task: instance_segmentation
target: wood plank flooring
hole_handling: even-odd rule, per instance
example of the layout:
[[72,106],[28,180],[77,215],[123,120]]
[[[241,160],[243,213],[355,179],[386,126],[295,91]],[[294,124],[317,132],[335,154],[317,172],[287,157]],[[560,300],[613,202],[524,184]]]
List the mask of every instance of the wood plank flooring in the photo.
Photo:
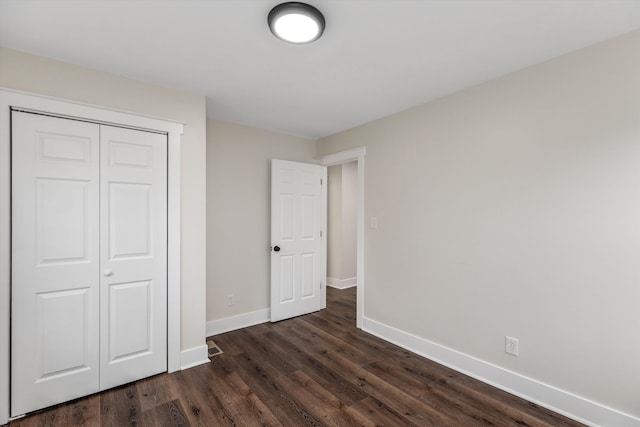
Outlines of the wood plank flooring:
[[267,323],[213,337],[224,353],[213,358],[211,363],[172,374],[163,374],[48,409],[10,423],[11,427],[84,425],[125,426],[304,426],[580,426],[576,422],[390,344],[355,328],[355,288],[340,291],[329,287],[327,291],[328,309],[319,312],[274,324]]

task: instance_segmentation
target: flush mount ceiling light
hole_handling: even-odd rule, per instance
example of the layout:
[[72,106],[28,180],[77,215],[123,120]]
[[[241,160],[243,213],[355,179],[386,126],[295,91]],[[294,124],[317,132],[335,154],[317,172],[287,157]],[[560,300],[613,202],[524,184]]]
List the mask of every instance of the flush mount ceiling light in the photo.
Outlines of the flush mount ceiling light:
[[325,20],[321,12],[314,7],[305,3],[297,2],[287,2],[275,6],[270,12],[268,16],[268,22],[270,29],[275,36],[287,42],[299,44],[310,43],[318,39],[323,33],[325,26]]

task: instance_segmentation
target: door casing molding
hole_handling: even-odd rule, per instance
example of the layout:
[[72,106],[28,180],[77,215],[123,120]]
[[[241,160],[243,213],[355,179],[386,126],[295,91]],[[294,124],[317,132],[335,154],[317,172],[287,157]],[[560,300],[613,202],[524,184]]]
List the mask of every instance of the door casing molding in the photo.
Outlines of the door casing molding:
[[[343,151],[326,155],[318,158],[319,163],[325,167],[346,163],[353,161],[357,161],[357,217],[356,221],[357,237],[357,286],[356,309],[356,326],[361,329],[363,328],[365,283],[364,268],[364,203],[365,177],[364,173],[365,163],[366,147],[359,147]],[[326,276],[324,281],[326,284]]]
[[180,184],[180,145],[184,124],[180,122],[86,104],[4,88],[0,88],[0,424],[5,424],[9,421],[10,395],[10,346],[11,244],[11,110],[15,109],[57,116],[168,134],[168,146],[168,213],[167,304],[167,364],[168,372],[173,372],[181,369],[181,290],[180,215],[181,207]]

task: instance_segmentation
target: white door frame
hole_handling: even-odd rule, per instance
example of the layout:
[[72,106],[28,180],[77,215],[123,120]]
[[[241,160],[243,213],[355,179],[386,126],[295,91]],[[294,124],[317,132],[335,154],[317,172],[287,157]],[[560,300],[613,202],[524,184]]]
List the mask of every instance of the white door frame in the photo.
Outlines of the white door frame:
[[45,113],[61,117],[81,119],[97,123],[123,126],[143,130],[165,133],[168,138],[168,215],[167,306],[168,326],[167,347],[168,373],[180,370],[181,323],[180,306],[181,285],[180,242],[180,144],[184,123],[110,109],[0,87],[0,425],[9,421],[10,389],[10,308],[11,276],[10,272],[11,258],[11,173],[10,169],[11,123],[11,109],[21,109],[27,111]]
[[357,294],[356,311],[356,326],[361,329],[363,328],[365,283],[364,270],[364,191],[365,187],[364,172],[364,160],[366,153],[366,147],[356,148],[323,156],[317,159],[322,166],[331,166],[346,163],[353,161],[357,161],[357,216],[356,224],[357,232],[357,285],[356,290]]

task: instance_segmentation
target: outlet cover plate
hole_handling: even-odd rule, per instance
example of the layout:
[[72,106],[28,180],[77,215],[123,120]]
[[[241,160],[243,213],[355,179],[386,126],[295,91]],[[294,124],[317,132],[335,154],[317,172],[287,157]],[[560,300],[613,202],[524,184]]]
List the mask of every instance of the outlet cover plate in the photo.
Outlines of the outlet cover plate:
[[507,336],[505,338],[505,352],[508,354],[515,356],[519,356],[519,339]]

